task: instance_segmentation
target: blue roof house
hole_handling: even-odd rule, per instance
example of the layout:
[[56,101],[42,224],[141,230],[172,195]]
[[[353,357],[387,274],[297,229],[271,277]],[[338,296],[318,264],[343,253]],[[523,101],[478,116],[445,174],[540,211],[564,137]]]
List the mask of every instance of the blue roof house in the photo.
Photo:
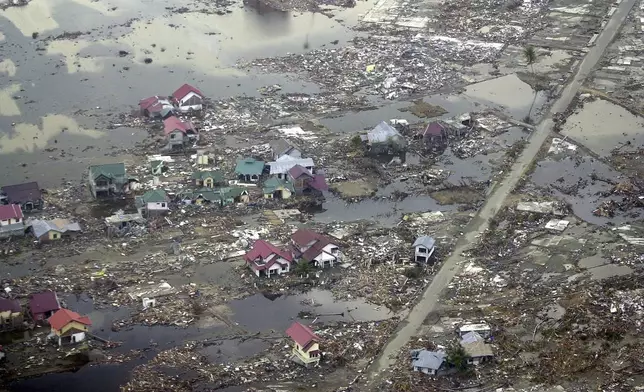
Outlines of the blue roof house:
[[410,350],[412,361],[412,366],[413,370],[430,375],[436,375],[439,371],[443,370],[447,367],[446,362],[447,354],[442,351],[431,351],[422,349]]

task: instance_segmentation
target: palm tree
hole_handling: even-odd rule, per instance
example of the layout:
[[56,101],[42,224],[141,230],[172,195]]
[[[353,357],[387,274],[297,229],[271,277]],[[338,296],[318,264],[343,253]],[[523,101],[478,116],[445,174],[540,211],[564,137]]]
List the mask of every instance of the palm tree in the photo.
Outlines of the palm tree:
[[304,260],[300,260],[296,265],[294,269],[294,272],[299,276],[309,277],[307,276],[314,271],[313,265],[311,265],[308,261]]
[[[523,51],[523,55],[526,62],[530,67],[533,78],[534,80],[535,75],[534,68],[534,64],[537,59],[537,52],[533,46],[526,46]],[[535,104],[538,91],[535,86],[535,92],[533,100],[528,114],[525,119],[528,124],[531,118],[531,113]]]
[[447,361],[452,365],[459,371],[463,371],[467,369],[469,356],[465,350],[460,344],[456,343],[452,343],[446,350],[447,356]]

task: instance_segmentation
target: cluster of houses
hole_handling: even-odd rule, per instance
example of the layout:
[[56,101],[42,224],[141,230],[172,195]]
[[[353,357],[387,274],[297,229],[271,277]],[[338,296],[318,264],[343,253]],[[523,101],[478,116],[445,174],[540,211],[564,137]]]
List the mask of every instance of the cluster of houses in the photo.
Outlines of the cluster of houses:
[[163,120],[164,135],[168,143],[163,150],[170,151],[182,150],[193,145],[198,141],[199,135],[198,130],[192,122],[180,120],[176,115],[196,111],[200,111],[203,107],[205,96],[200,90],[188,84],[184,84],[169,97],[157,96],[149,97],[140,101],[139,106],[142,115],[149,118]]
[[45,242],[59,240],[63,238],[75,235],[81,231],[80,225],[67,219],[40,220],[38,219],[26,219],[24,214],[35,212],[43,209],[44,203],[41,190],[36,182],[28,182],[30,183],[19,184],[2,187],[0,192],[0,238],[4,238],[12,236],[23,236],[27,233],[31,234],[40,242]]
[[77,313],[62,307],[56,293],[51,290],[30,295],[27,305],[27,311],[24,311],[19,300],[10,298],[0,298],[0,331],[5,332],[23,329],[28,322],[37,325],[49,325],[50,331],[48,338],[58,345],[72,344],[84,341],[91,325],[91,320],[86,316],[82,316]]
[[249,251],[244,255],[244,259],[251,270],[259,277],[265,276],[269,277],[289,273],[294,263],[302,261],[309,263],[318,268],[332,267],[340,261],[342,257],[338,243],[332,238],[308,229],[299,229],[291,235],[289,245],[281,248],[264,240],[257,240]]
[[[470,365],[478,365],[489,361],[494,358],[494,352],[490,343],[488,342],[492,339],[490,326],[484,323],[478,324],[465,324],[458,329],[458,343],[462,348],[466,358],[466,363]],[[442,350],[433,351],[424,349],[415,349],[410,351],[412,370],[434,376],[448,373],[453,369],[454,365],[450,360],[446,351]]]

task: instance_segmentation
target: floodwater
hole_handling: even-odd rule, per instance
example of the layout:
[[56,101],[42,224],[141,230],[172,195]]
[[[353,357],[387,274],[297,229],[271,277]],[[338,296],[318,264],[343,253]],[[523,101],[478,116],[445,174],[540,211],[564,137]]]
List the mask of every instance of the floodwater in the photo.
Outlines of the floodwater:
[[[633,208],[624,214],[617,210],[614,218],[595,216],[592,212],[604,201],[613,200],[617,202],[621,201],[622,197],[618,195],[609,195],[603,198],[602,194],[609,194],[614,185],[600,179],[618,182],[620,181],[620,173],[598,160],[589,156],[573,155],[557,159],[548,158],[538,163],[531,177],[531,182],[537,186],[548,190],[555,198],[564,200],[571,205],[574,215],[587,222],[595,224],[622,223],[639,219],[640,214],[644,212],[644,208]],[[597,181],[591,178],[592,173],[598,176]]]
[[[119,122],[114,114],[126,113],[133,109],[140,98],[157,94],[167,95],[185,82],[194,83],[214,98],[242,95],[258,95],[257,89],[266,85],[280,84],[284,92],[314,93],[319,90],[312,83],[291,80],[287,75],[244,73],[231,66],[239,61],[303,51],[305,40],[312,49],[330,45],[333,40],[342,44],[355,35],[347,27],[357,22],[358,16],[373,5],[374,0],[360,1],[354,9],[333,10],[332,17],[321,14],[277,11],[261,4],[258,0],[249,0],[232,5],[225,15],[196,12],[202,5],[180,4],[192,8],[178,12],[169,11],[178,3],[162,0],[150,5],[149,1],[33,0],[23,7],[12,7],[0,13],[0,100],[0,164],[7,169],[1,182],[21,182],[27,178],[42,181],[42,187],[58,186],[63,179],[78,180],[90,162],[143,140],[148,136],[144,131],[127,129],[105,130],[106,125]],[[153,62],[146,64],[147,57]]]
[[539,108],[545,104],[546,98],[544,94],[539,91],[535,101],[535,92],[528,83],[523,82],[515,73],[497,78],[488,80],[470,85],[465,89],[465,95],[479,101],[487,106],[506,109],[507,113],[519,120],[523,119],[528,115],[531,106],[534,100],[533,114],[537,112]]
[[[202,341],[228,333],[225,327],[201,328],[192,327],[184,328],[161,326],[136,326],[124,328],[117,332],[110,330],[113,321],[129,317],[130,310],[122,307],[109,307],[105,309],[95,309],[92,300],[85,295],[68,295],[63,298],[66,306],[75,311],[89,315],[93,322],[92,333],[109,340],[123,342],[122,346],[105,352],[120,352],[125,353],[135,349],[144,350],[139,358],[132,361],[120,364],[95,366],[86,366],[75,372],[51,374],[18,382],[10,386],[10,390],[15,392],[30,391],[82,391],[111,392],[119,390],[119,386],[127,382],[129,373],[134,367],[151,359],[160,351],[179,345],[184,341],[198,340]],[[306,315],[308,324],[317,316],[320,322],[345,321],[375,321],[391,318],[394,314],[385,308],[368,304],[362,300],[334,301],[332,294],[327,291],[315,289],[303,294],[293,295],[284,295],[272,300],[260,294],[239,300],[231,301],[228,305],[232,311],[231,320],[240,328],[249,333],[261,332],[269,335],[271,330],[278,334],[286,329],[294,321]],[[258,354],[268,346],[264,341],[256,340],[241,341],[228,339],[203,348],[200,353],[207,355],[214,363],[222,363],[245,358]],[[106,382],[95,383],[106,378]]]
[[583,107],[570,116],[562,127],[561,133],[575,141],[582,144],[593,152],[603,157],[609,156],[612,150],[617,148],[622,152],[629,152],[635,150],[644,143],[644,121],[624,108],[605,100],[599,99],[584,103]]

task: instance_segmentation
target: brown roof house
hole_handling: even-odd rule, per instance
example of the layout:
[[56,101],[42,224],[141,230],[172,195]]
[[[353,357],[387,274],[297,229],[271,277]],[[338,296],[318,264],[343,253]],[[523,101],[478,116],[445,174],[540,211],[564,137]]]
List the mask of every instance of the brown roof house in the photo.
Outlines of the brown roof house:
[[0,205],[0,238],[6,238],[12,236],[24,236],[26,230],[24,219],[20,205],[16,204],[11,204],[7,205]]
[[174,116],[164,119],[164,133],[169,144],[163,150],[179,150],[190,146],[198,140],[198,133],[193,123],[191,122],[185,122],[180,120]]
[[17,329],[22,327],[24,318],[21,306],[18,300],[12,299],[0,298],[0,331],[8,331]]
[[172,94],[173,102],[181,112],[187,112],[197,110],[201,110],[203,105],[203,101],[205,96],[200,90],[188,84],[184,84]]
[[43,205],[42,193],[36,181],[27,183],[5,186],[1,188],[2,191],[4,204],[19,204],[24,212],[29,212],[29,211],[42,209]]
[[317,267],[323,268],[326,266],[332,266],[341,259],[341,254],[338,246],[333,240],[326,236],[307,229],[298,229],[291,237],[292,244],[296,258],[301,259],[313,264]]
[[306,366],[319,365],[321,353],[319,346],[320,338],[308,327],[298,322],[294,322],[286,331],[286,334],[294,341],[291,359],[300,364]]
[[288,171],[288,179],[293,185],[297,195],[312,196],[322,196],[323,192],[329,190],[324,175],[320,173],[314,174],[309,170],[307,168],[300,165],[296,165]]
[[56,311],[60,309],[60,303],[55,292],[51,291],[47,291],[39,293],[32,294],[29,300],[29,307],[32,318],[36,322],[40,322],[45,320],[52,316]]
[[421,133],[421,137],[423,142],[428,149],[433,149],[437,150],[445,148],[447,144],[448,138],[448,128],[443,124],[439,122],[435,121],[427,125],[427,126]]

